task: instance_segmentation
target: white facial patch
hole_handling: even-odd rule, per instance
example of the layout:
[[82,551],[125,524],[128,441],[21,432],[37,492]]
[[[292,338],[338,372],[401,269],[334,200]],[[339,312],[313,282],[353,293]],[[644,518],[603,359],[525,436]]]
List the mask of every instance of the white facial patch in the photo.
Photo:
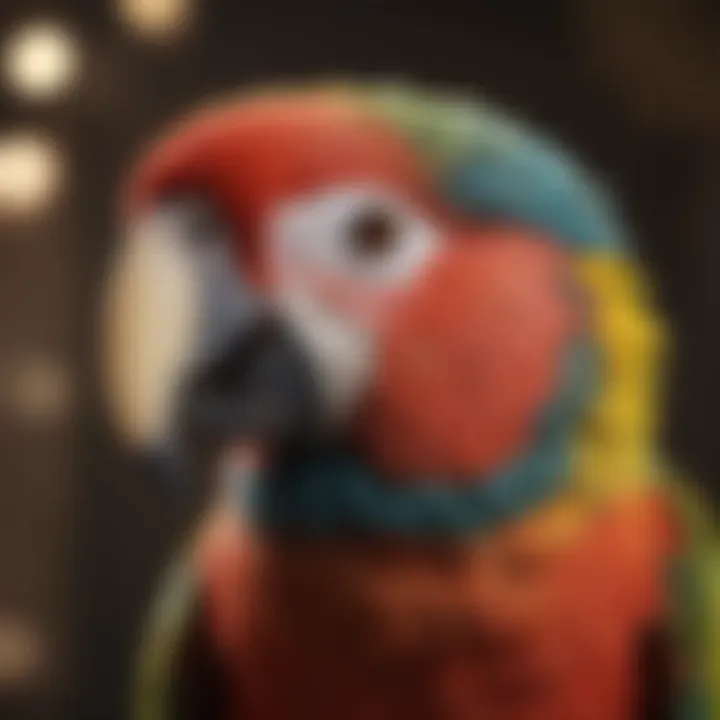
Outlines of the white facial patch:
[[339,315],[335,315],[320,303],[315,300],[309,292],[298,289],[278,294],[277,307],[308,355],[317,377],[317,382],[330,422],[341,422],[349,416],[368,385],[373,373],[374,365],[375,339],[370,331]]
[[439,231],[429,219],[425,217],[406,200],[385,189],[372,186],[359,185],[333,188],[285,202],[275,207],[270,217],[268,230],[277,270],[284,274],[296,275],[306,269],[331,273],[336,277],[363,281],[368,287],[397,286],[410,280],[436,251],[439,244]]
[[267,229],[274,273],[275,303],[313,361],[330,420],[341,421],[352,413],[372,379],[381,312],[394,294],[410,283],[435,254],[439,246],[439,232],[433,224],[403,199],[385,189],[372,186],[335,187],[283,203],[275,207],[269,218]]

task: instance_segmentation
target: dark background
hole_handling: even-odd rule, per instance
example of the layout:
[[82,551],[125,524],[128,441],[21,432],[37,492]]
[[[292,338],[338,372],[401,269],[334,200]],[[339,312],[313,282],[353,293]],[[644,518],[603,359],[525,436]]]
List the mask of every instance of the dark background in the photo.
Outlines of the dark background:
[[[673,328],[676,347],[666,435],[669,454],[718,496],[720,455],[714,422],[720,394],[717,318],[720,303],[720,67],[720,4],[709,0],[471,0],[456,3],[359,1],[197,0],[195,19],[177,36],[161,44],[139,37],[120,24],[109,0],[0,1],[0,34],[29,17],[57,17],[76,32],[84,51],[81,81],[66,99],[38,106],[0,94],[0,131],[26,126],[48,130],[62,146],[67,166],[62,195],[54,207],[30,222],[0,222],[0,366],[11,386],[10,359],[43,356],[66,370],[73,399],[52,421],[28,422],[5,408],[0,417],[0,718],[113,720],[124,718],[131,656],[154,580],[193,510],[190,500],[132,472],[102,423],[94,369],[94,314],[105,265],[116,238],[115,198],[128,162],[163,123],[202,99],[245,83],[321,74],[418,79],[486,93],[561,137],[612,184],[637,234],[639,252],[656,277],[660,302]],[[2,677],[2,652],[20,627],[41,658],[23,677]]]

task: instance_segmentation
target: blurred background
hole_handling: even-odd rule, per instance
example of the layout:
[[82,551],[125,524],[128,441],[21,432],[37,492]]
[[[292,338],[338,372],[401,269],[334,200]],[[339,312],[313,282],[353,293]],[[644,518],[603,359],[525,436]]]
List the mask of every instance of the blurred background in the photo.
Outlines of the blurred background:
[[94,317],[103,272],[117,237],[116,197],[127,165],[165,122],[205,98],[251,82],[330,74],[418,79],[486,93],[565,140],[612,185],[636,232],[639,252],[656,277],[660,302],[674,330],[676,345],[666,432],[668,453],[719,499],[720,443],[715,436],[720,387],[720,5],[712,0],[447,0],[443,2],[358,0],[0,0],[0,718],[119,720],[125,717],[126,688],[141,617],[160,569],[196,508],[191,498],[136,474],[104,426],[94,366]]

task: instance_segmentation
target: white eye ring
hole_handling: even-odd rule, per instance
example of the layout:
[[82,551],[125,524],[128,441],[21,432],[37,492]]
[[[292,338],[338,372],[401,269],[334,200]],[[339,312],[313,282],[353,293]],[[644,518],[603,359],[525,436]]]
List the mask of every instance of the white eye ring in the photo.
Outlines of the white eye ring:
[[439,233],[433,224],[405,200],[382,188],[353,186],[329,190],[313,196],[293,200],[276,207],[271,220],[271,241],[281,265],[296,264],[342,277],[361,279],[370,283],[397,284],[412,278],[434,253],[438,246]]

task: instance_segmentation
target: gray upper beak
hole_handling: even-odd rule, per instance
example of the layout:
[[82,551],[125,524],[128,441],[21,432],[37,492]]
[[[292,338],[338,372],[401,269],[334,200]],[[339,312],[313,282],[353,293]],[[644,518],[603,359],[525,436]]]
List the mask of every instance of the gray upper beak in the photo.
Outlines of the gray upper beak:
[[309,434],[318,425],[319,403],[314,378],[300,348],[244,280],[231,253],[231,238],[203,204],[190,200],[178,200],[158,207],[135,223],[128,233],[110,275],[101,320],[101,355],[109,415],[120,435],[133,448],[153,455],[185,441],[188,433],[220,441],[230,437],[277,439]]

